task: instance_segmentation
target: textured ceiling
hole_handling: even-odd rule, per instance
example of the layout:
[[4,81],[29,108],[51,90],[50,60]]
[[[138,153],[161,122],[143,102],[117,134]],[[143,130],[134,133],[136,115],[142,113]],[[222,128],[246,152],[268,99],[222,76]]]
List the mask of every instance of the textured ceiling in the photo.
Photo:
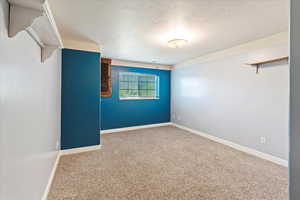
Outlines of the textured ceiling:
[[[102,55],[111,58],[145,62],[154,62],[162,64],[174,64],[199,56],[219,50],[228,48],[242,43],[260,38],[276,33],[288,30],[289,0],[49,0],[56,22],[63,37],[68,39],[97,42],[100,46]],[[189,41],[188,45],[179,49],[172,49],[167,46],[167,41],[180,36],[185,36]]]

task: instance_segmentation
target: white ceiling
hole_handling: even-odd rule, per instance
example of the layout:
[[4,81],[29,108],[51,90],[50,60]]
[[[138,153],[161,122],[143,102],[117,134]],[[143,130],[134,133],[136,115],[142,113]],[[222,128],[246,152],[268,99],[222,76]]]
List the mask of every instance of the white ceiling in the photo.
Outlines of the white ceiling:
[[[92,41],[96,42],[100,45],[102,56],[117,59],[145,62],[154,62],[162,64],[174,64],[215,51],[228,48],[242,43],[260,38],[276,33],[288,30],[289,0],[49,0],[55,19],[63,38],[85,41]],[[167,46],[167,41],[182,35],[185,36],[189,41],[188,45],[180,49],[172,49]]]

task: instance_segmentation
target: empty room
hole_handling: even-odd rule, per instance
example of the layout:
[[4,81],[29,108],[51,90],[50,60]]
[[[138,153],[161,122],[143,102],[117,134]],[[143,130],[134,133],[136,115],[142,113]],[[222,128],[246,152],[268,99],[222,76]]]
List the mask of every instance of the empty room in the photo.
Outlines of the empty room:
[[300,0],[172,0],[12,0],[0,0],[0,200],[300,200],[300,46]]

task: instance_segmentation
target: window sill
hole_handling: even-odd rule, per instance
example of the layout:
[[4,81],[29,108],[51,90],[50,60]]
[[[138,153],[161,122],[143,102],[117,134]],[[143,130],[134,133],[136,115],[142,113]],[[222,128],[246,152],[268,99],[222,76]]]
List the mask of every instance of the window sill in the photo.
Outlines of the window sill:
[[119,100],[159,100],[159,97],[120,97]]

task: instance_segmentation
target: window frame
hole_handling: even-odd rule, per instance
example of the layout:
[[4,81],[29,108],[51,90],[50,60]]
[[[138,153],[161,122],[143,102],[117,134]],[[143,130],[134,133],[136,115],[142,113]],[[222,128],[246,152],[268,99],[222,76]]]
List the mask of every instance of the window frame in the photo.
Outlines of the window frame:
[[[119,72],[118,77],[118,92],[119,100],[156,100],[160,99],[159,90],[159,75],[155,74],[138,73],[134,72]],[[155,96],[148,96],[150,97],[144,96],[140,96],[122,97],[120,95],[120,90],[123,90],[121,89],[120,88],[120,84],[122,81],[120,79],[121,76],[126,74],[131,75],[146,77],[154,77],[155,79],[155,88],[154,90],[156,94]],[[139,91],[139,88],[136,90]],[[139,81],[138,84],[139,86]],[[125,82],[124,80],[123,82]]]

